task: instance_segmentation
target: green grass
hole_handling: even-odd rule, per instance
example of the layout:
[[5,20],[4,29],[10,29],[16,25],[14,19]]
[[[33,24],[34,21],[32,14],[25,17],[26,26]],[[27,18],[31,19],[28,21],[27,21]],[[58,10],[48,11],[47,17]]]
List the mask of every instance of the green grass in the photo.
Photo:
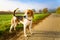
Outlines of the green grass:
[[49,15],[50,14],[35,14],[34,17],[33,22],[35,22],[39,20],[41,20],[45,17]]
[[[2,35],[5,31],[8,32],[10,27],[10,21],[12,17],[12,14],[8,14],[4,15],[0,15],[0,35]],[[50,14],[34,14],[34,17],[33,22],[35,22],[39,20],[44,18],[46,16]],[[24,25],[21,24],[17,26],[17,31],[19,29]],[[24,15],[22,14],[16,14],[19,15]]]

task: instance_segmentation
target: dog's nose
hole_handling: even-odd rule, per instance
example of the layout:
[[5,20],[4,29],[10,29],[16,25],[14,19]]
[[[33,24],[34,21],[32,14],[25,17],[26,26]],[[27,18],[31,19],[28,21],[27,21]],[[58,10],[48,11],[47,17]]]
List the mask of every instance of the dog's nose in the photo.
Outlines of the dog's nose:
[[23,17],[26,18],[26,16]]

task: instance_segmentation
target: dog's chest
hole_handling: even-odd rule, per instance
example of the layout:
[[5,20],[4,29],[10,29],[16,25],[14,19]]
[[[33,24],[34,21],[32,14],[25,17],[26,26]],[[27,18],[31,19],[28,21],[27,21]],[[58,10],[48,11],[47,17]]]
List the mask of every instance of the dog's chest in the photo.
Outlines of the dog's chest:
[[31,24],[32,21],[30,21],[26,19],[24,19],[23,24],[27,25]]

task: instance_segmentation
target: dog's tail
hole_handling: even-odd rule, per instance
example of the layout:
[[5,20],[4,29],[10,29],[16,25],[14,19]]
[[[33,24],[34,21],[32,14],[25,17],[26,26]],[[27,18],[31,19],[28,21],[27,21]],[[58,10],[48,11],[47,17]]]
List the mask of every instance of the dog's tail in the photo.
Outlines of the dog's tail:
[[16,11],[20,8],[16,8],[14,11],[13,16],[15,16]]

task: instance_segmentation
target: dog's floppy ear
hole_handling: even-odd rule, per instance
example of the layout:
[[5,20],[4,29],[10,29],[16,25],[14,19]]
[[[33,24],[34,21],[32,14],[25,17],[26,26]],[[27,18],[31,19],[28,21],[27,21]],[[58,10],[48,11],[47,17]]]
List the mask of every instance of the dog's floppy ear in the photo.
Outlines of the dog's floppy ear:
[[34,19],[34,12],[31,10],[30,9],[31,15]]
[[33,10],[31,10],[31,14],[34,19],[34,14]]
[[31,9],[32,13],[32,17],[34,18],[34,13]]

